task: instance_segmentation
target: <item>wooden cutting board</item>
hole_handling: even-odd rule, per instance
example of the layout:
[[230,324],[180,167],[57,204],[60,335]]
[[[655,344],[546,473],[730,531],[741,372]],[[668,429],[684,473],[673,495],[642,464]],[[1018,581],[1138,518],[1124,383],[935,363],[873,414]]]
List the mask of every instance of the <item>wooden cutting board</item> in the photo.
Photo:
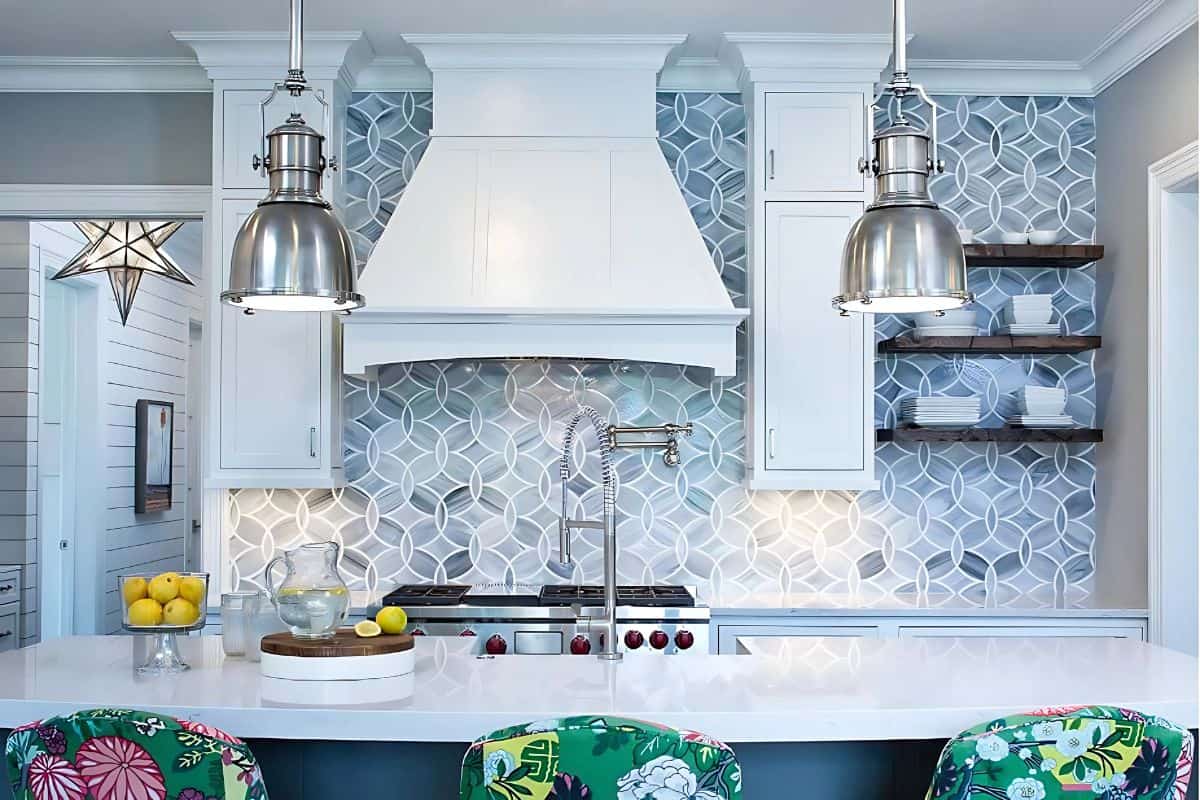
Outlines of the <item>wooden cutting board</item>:
[[282,656],[308,658],[326,658],[355,657],[393,654],[413,649],[413,636],[404,633],[394,635],[382,634],[376,637],[364,638],[357,637],[352,628],[340,628],[331,639],[305,640],[296,638],[289,632],[272,633],[262,638],[261,645],[262,652]]

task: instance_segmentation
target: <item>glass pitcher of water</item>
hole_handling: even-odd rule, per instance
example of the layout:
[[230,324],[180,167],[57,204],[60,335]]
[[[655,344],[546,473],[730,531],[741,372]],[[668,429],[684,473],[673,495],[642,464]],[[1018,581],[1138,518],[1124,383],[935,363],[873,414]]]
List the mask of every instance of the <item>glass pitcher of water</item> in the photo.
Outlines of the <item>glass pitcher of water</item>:
[[[338,627],[345,621],[349,608],[349,591],[339,574],[337,564],[340,548],[337,543],[331,541],[301,545],[272,559],[265,567],[265,579],[269,595],[277,608],[280,619],[287,625],[294,636],[303,639],[319,639],[332,638]],[[277,586],[273,583],[272,572],[275,565],[282,560],[287,572],[282,582]]]

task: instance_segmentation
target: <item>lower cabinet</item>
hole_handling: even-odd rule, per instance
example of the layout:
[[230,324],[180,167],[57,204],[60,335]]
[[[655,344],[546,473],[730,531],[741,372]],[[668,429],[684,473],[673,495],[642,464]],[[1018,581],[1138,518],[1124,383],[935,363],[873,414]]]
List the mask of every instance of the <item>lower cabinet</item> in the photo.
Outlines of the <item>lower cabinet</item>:
[[748,652],[744,644],[755,641],[801,638],[836,637],[902,639],[925,638],[991,638],[1082,637],[1146,639],[1146,619],[1133,617],[990,617],[986,618],[954,617],[793,617],[788,618],[719,615],[713,618],[711,640],[720,654],[736,654]]
[[0,653],[16,649],[20,646],[21,600],[20,567],[9,568],[6,566],[0,570]]

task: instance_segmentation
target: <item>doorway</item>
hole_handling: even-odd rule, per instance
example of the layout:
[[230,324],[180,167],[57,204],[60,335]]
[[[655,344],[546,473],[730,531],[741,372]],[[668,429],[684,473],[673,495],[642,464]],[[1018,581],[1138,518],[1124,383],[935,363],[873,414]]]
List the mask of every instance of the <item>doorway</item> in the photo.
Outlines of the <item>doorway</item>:
[[1197,655],[1200,614],[1197,603],[1200,514],[1196,488],[1200,481],[1200,319],[1200,248],[1199,147],[1195,142],[1149,167],[1148,229],[1149,327],[1148,425],[1149,435],[1148,537],[1149,543],[1150,641],[1185,652]]
[[99,467],[91,446],[99,434],[99,388],[94,364],[98,359],[100,343],[95,333],[99,293],[96,285],[85,282],[60,283],[49,279],[73,254],[84,240],[65,225],[30,223],[31,256],[36,257],[40,303],[40,340],[38,349],[37,510],[39,521],[39,597],[42,640],[93,630],[88,618],[95,603],[94,596],[79,597],[81,586],[91,586],[86,575],[77,574],[79,521],[94,518],[97,500],[89,489],[88,476]]

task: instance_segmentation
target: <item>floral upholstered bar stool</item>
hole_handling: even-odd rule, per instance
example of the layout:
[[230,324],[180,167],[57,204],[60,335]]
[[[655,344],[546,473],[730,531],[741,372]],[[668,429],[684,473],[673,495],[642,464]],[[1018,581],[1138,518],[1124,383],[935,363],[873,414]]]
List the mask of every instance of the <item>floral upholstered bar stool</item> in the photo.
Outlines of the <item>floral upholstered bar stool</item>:
[[460,800],[640,800],[644,798],[687,798],[697,800],[740,800],[742,783],[740,767],[730,747],[702,734],[668,728],[652,723],[616,717],[580,716],[504,728],[475,741],[466,753],[461,771]]
[[1132,800],[1185,800],[1192,772],[1194,743],[1189,731],[1163,718],[1126,709],[1104,706],[1074,706],[1048,708],[998,719],[966,731],[951,740],[942,751],[926,800],[971,800],[975,798],[995,798],[1011,800]]
[[138,711],[95,709],[43,720],[12,730],[5,745],[8,776],[15,800],[259,800],[268,798],[257,763],[246,744],[221,730],[206,725]]

